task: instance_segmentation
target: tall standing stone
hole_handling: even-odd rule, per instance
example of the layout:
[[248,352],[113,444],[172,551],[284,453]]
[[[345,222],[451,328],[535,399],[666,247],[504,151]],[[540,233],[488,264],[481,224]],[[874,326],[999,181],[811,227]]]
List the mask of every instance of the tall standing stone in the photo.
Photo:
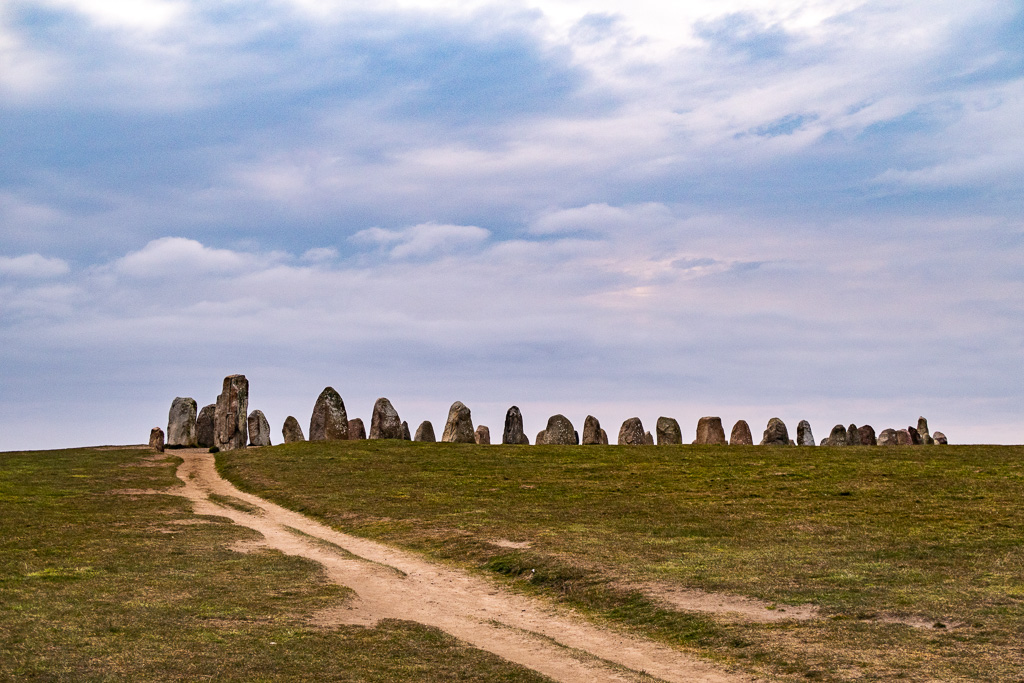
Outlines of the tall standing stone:
[[663,416],[658,418],[655,430],[657,445],[682,445],[682,440],[681,429],[677,420],[673,418]]
[[814,439],[810,424],[807,420],[802,420],[798,423],[797,432],[797,437],[796,442],[798,446],[815,446],[817,445]]
[[396,439],[401,440],[403,436],[402,422],[397,411],[388,399],[383,397],[377,399],[373,407],[369,439],[373,440],[380,439]]
[[782,446],[786,446],[790,445],[790,440],[788,434],[788,430],[784,422],[776,416],[769,420],[760,445]]
[[490,436],[489,427],[482,425],[478,425],[474,433],[475,441],[478,445],[490,445]]
[[729,445],[753,445],[752,434],[747,422],[741,419],[736,422],[731,431]]
[[870,446],[874,446],[878,445],[874,429],[869,425],[863,425],[858,428],[858,439],[860,445]]
[[285,419],[282,431],[283,440],[285,444],[306,441],[298,420],[294,416],[289,416]]
[[457,443],[475,443],[475,434],[470,409],[459,400],[451,405],[442,438],[442,442]]
[[847,428],[841,424],[838,424],[833,427],[825,445],[836,447],[846,447],[848,444]]
[[879,446],[894,446],[898,445],[897,431],[891,428],[886,428],[878,435],[877,444]]
[[363,422],[361,418],[353,418],[348,421],[348,440],[358,441],[358,440],[367,440],[367,433]]
[[343,400],[335,389],[328,386],[320,394],[314,406],[310,422],[309,441],[339,441],[348,440],[349,422]]
[[270,446],[271,444],[269,423],[263,412],[257,409],[251,412],[247,419],[247,423],[249,434],[249,442],[251,446]]
[[197,446],[205,448],[209,448],[215,446],[215,422],[216,404],[211,404],[206,406],[200,411],[196,421],[196,438]]
[[624,421],[620,428],[618,439],[618,445],[645,445],[646,441],[645,436],[645,431],[639,417],[633,417]]
[[427,442],[432,443],[437,442],[432,424],[430,421],[423,421],[416,430],[414,441],[419,442]]
[[545,431],[545,445],[576,445],[575,431],[571,422],[564,416],[559,413],[549,418]]
[[406,441],[412,441],[412,439],[409,426],[407,421],[402,421],[402,439]]
[[598,419],[592,415],[588,415],[585,420],[583,428],[582,439],[582,445],[601,445],[601,434],[602,430]]
[[166,445],[170,447],[197,447],[196,427],[197,413],[197,404],[194,399],[187,397],[176,397],[172,402],[169,412]]
[[149,447],[158,452],[164,452],[165,446],[164,431],[159,427],[153,427],[151,431],[149,439]]
[[248,397],[249,383],[243,374],[229,376],[224,379],[222,392],[217,399],[215,414],[215,445],[220,451],[225,451],[245,448],[247,444],[247,431]]
[[699,419],[696,432],[696,438],[695,443],[703,445],[726,445],[727,443],[722,422],[720,417],[707,416]]
[[848,427],[846,433],[848,446],[856,446],[860,445],[858,428],[855,424],[851,423]]
[[502,439],[502,444],[521,445],[525,445],[529,443],[524,431],[522,414],[519,408],[513,405],[508,410],[506,414]]
[[924,445],[930,445],[934,444],[934,439],[930,434],[927,419],[920,415],[917,425],[917,431]]

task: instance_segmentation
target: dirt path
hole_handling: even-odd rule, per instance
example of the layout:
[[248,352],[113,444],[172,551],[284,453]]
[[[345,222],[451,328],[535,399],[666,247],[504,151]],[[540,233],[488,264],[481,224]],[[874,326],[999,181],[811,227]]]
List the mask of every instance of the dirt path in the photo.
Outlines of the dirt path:
[[[644,681],[736,683],[754,680],[749,677],[731,674],[682,653],[644,639],[627,636],[589,624],[568,611],[526,597],[502,592],[481,578],[426,561],[421,557],[378,543],[340,533],[306,517],[239,490],[216,473],[212,455],[200,450],[179,450],[174,452],[185,460],[176,473],[185,484],[183,495],[193,501],[196,514],[225,516],[264,535],[264,545],[287,554],[305,557],[322,564],[331,580],[355,590],[358,600],[318,616],[325,623],[373,624],[382,617],[409,620],[436,627],[472,645],[565,683],[591,683],[597,681]],[[209,494],[232,496],[253,507],[252,514],[212,502]]]

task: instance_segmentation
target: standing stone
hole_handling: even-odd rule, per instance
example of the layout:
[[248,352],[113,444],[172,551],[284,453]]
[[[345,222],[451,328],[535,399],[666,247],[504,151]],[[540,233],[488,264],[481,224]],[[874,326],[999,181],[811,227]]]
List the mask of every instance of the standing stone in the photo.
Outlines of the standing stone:
[[904,446],[909,446],[914,445],[914,441],[908,429],[901,429],[896,432],[897,445]]
[[383,397],[377,399],[373,407],[369,439],[373,440],[380,439],[396,439],[401,440],[403,436],[402,422],[396,410],[388,399]]
[[618,439],[618,445],[646,445],[645,433],[641,420],[637,417],[626,419],[620,428]]
[[451,405],[441,442],[458,443],[475,443],[475,436],[470,409],[461,402],[457,401]]
[[730,440],[730,445],[753,445],[752,436],[751,431],[747,422],[741,419],[736,422],[731,431]]
[[877,444],[879,446],[893,446],[898,445],[898,442],[896,430],[889,428],[882,430],[878,437]]
[[650,431],[646,431],[644,437],[644,445],[655,445],[655,441],[654,437]]
[[416,431],[414,440],[417,442],[427,442],[432,443],[436,442],[434,430],[431,421],[423,421],[419,426]]
[[848,444],[848,438],[847,429],[841,424],[837,424],[832,429],[830,435],[826,440],[825,445],[835,447],[846,447]]
[[911,426],[906,429],[910,435],[913,445],[922,445],[922,439],[916,428]]
[[164,431],[159,427],[153,427],[151,431],[149,439],[149,447],[158,452],[164,452],[165,448]]
[[215,413],[215,445],[220,451],[225,451],[245,448],[247,444],[247,431],[248,397],[249,383],[243,374],[229,376],[224,379],[222,393],[218,396]]
[[353,418],[348,421],[348,440],[352,440],[356,441],[361,440],[366,440],[367,436],[364,424],[361,418]]
[[860,445],[870,446],[874,446],[878,445],[874,429],[869,425],[864,425],[858,428],[858,437]]
[[717,417],[706,416],[699,419],[696,432],[696,438],[695,443],[703,445],[725,445],[727,444],[721,418]]
[[659,417],[656,424],[657,445],[682,445],[682,440],[681,429],[676,419],[667,417]]
[[407,421],[402,421],[402,439],[406,441],[413,441],[410,433],[410,429]]
[[191,398],[176,397],[172,402],[168,416],[167,439],[167,447],[193,447],[197,446],[196,430],[197,404],[195,400]]
[[478,445],[490,445],[490,436],[489,427],[482,425],[478,425],[474,433],[475,441]]
[[285,444],[306,441],[299,423],[293,416],[288,416],[285,420],[282,430],[283,440]]
[[247,423],[249,435],[249,444],[252,446],[271,446],[269,423],[263,412],[257,409],[251,412],[247,419]]
[[921,440],[924,445],[930,445],[934,444],[934,438],[930,435],[927,420],[922,416],[918,418],[917,431],[919,433]]
[[528,439],[524,433],[522,413],[518,407],[513,405],[508,410],[506,414],[502,440],[502,444],[521,445],[528,445]]
[[216,404],[211,404],[206,406],[200,411],[196,421],[196,438],[197,446],[205,448],[209,448],[215,445],[215,420]]
[[813,436],[810,424],[807,420],[802,420],[798,423],[796,444],[800,446],[817,446]]
[[545,438],[545,431],[541,430],[536,436],[535,445],[546,445]]
[[314,406],[311,418],[309,441],[338,441],[349,440],[349,423],[345,406],[341,397],[336,390],[328,386],[320,394]]
[[790,442],[787,428],[784,422],[776,416],[769,420],[760,445],[788,446]]
[[545,445],[576,445],[575,431],[571,422],[564,416],[559,413],[549,418],[545,431]]
[[609,442],[607,432],[602,428],[600,431],[600,440],[599,445],[609,445]]
[[856,446],[861,445],[859,441],[859,436],[858,429],[856,425],[851,423],[848,427],[846,433],[847,441],[846,445],[851,446]]
[[580,439],[578,430],[574,430],[574,445],[580,445]]
[[943,432],[937,431],[933,436],[934,444],[939,445],[948,445],[948,440]]
[[585,420],[583,429],[582,440],[582,445],[601,445],[601,434],[602,430],[598,419],[592,415],[588,415]]

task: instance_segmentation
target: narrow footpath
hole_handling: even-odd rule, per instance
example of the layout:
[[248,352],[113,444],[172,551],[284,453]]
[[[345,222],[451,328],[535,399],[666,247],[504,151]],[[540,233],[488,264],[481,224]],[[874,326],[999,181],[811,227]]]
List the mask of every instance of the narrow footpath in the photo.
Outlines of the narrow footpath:
[[[564,683],[629,682],[660,680],[670,683],[747,683],[755,679],[725,672],[715,666],[649,640],[624,635],[588,623],[570,611],[539,600],[502,591],[485,580],[382,544],[341,533],[302,515],[235,488],[216,471],[213,456],[201,449],[175,450],[184,460],[176,474],[185,485],[182,494],[193,502],[195,514],[224,516],[263,535],[263,546],[319,562],[330,579],[355,591],[357,598],[322,616],[323,623],[372,625],[384,618],[408,620],[437,628],[475,646]],[[210,494],[234,497],[260,509],[252,514],[211,502]]]

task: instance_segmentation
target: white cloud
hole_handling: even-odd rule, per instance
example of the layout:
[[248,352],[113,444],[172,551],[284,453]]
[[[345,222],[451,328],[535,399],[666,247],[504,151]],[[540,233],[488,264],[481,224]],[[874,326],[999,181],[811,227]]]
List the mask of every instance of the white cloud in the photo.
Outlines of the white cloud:
[[255,255],[251,254],[207,247],[195,240],[177,237],[164,237],[150,242],[140,250],[130,253],[114,262],[111,268],[118,274],[140,278],[185,277],[202,273],[229,275],[236,274],[261,264]]
[[36,253],[13,257],[0,256],[0,275],[27,278],[52,278],[70,273],[70,268],[67,262],[59,258],[42,256]]
[[475,248],[487,240],[490,235],[488,230],[475,226],[441,224],[432,222],[412,226],[398,230],[388,230],[375,227],[358,232],[352,238],[354,242],[376,244],[386,246],[391,257],[398,259],[450,254]]

